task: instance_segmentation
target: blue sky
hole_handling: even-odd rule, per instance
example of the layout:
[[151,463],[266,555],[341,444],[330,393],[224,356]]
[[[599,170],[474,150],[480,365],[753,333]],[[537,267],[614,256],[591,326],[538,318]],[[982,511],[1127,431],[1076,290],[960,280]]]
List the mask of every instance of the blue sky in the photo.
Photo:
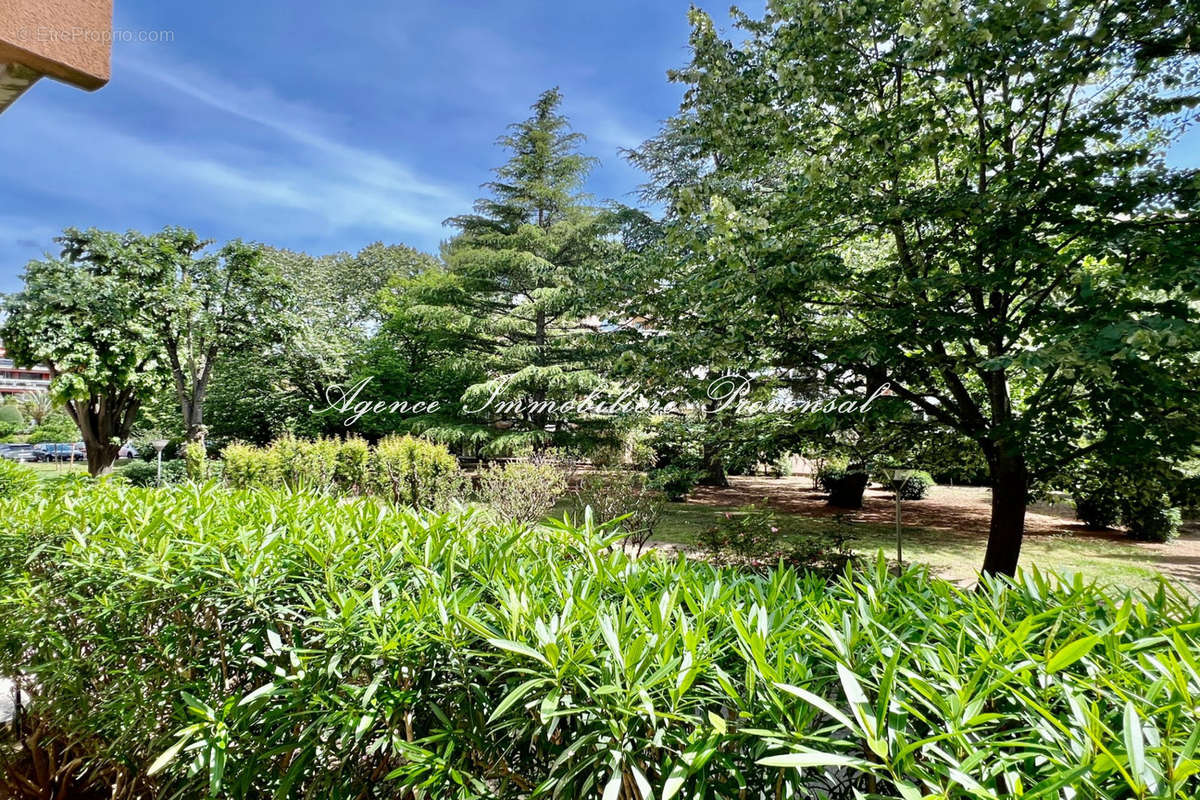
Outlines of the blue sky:
[[[152,230],[180,224],[218,241],[237,237],[318,253],[357,249],[373,241],[401,242],[433,251],[447,234],[441,220],[470,208],[490,170],[506,157],[493,143],[506,124],[523,118],[538,92],[558,84],[575,127],[590,138],[585,150],[601,160],[588,188],[596,197],[629,200],[642,177],[617,154],[656,132],[659,121],[677,110],[682,88],[667,82],[666,71],[687,62],[687,0],[538,1],[528,0],[358,0],[352,3],[316,3],[276,0],[182,4],[157,0],[117,0],[115,26],[120,31],[170,31],[172,41],[115,43],[112,82],[91,95],[44,79],[0,118],[0,291],[15,290],[25,262],[53,248],[52,237],[65,226]],[[1175,162],[1200,166],[1200,137],[1195,130],[1172,154]],[[724,24],[727,2],[702,2]]]

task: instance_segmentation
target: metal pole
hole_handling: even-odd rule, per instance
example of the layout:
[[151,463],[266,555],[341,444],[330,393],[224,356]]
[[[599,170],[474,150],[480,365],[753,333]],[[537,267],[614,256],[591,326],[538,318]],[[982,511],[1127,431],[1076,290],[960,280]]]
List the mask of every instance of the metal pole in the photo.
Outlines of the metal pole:
[[897,561],[901,569],[903,565],[902,546],[901,507],[901,491],[903,483],[895,482],[896,520]]
[[159,449],[157,455],[157,485],[160,489],[162,485],[162,451],[163,450]]

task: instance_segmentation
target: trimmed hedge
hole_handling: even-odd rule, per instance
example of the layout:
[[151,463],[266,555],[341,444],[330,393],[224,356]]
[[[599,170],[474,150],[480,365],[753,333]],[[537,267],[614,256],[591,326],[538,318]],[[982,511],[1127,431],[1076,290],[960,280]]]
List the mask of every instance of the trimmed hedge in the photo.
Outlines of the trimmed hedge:
[[[155,487],[158,483],[158,467],[157,462],[146,462],[136,460],[117,468],[114,473],[128,481],[135,487]],[[162,461],[162,481],[164,485],[176,484],[181,483],[188,479],[186,462],[180,459]]]
[[377,494],[401,505],[446,509],[452,501],[466,499],[467,481],[455,458],[444,446],[412,436],[388,436],[371,449],[364,440],[356,438],[303,440],[289,435],[278,439],[265,449],[241,444],[231,444],[222,451],[225,483],[232,488],[282,488],[356,495]]
[[962,590],[914,569],[892,576],[884,563],[833,581],[785,568],[752,573],[657,555],[635,561],[587,528],[494,525],[470,510],[417,515],[371,499],[186,485],[161,491],[81,483],[69,492],[25,502],[0,500],[0,674],[21,678],[35,696],[21,727],[32,753],[0,746],[9,787],[42,779],[33,762],[57,770],[46,779],[70,796],[207,798],[634,798],[783,797],[966,798],[1036,796],[1193,798],[1200,792],[1200,606],[1163,582],[1152,593],[1106,592],[1080,581],[1060,582],[1032,573],[1024,584],[986,581],[979,590]]

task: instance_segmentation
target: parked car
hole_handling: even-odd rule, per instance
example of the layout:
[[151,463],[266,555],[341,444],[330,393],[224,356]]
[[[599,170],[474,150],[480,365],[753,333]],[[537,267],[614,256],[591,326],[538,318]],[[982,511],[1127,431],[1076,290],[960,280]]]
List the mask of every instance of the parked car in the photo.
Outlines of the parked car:
[[20,462],[32,462],[37,460],[34,451],[34,445],[16,443],[0,445],[0,457],[13,461]]
[[130,459],[137,458],[138,454],[137,450],[131,442],[126,442],[120,449],[118,455],[119,458],[126,458]]
[[78,460],[79,456],[73,444],[67,443],[34,444],[33,450],[37,461],[44,462],[63,461]]

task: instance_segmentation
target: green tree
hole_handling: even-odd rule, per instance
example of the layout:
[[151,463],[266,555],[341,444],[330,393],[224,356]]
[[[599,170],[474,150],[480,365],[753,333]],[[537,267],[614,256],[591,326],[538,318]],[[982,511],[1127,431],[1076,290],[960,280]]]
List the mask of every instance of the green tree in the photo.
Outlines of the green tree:
[[1197,223],[1197,174],[1164,166],[1164,147],[1186,124],[1197,101],[1196,5],[1182,0],[1036,0],[929,3],[781,0],[759,21],[737,13],[744,42],[722,40],[706,15],[693,11],[693,62],[674,76],[689,86],[680,122],[714,163],[698,189],[674,194],[683,233],[725,276],[710,293],[735,341],[761,320],[776,291],[813,312],[807,329],[838,383],[857,387],[881,378],[918,411],[975,442],[987,460],[993,490],[992,521],[983,571],[1012,574],[1019,560],[1027,493],[1032,485],[1089,453],[1104,451],[1135,459],[1149,452],[1187,452],[1196,438],[1198,421],[1191,398],[1197,377],[1200,227]]
[[278,340],[288,304],[286,290],[277,273],[261,263],[257,249],[235,241],[214,253],[203,253],[206,246],[193,232],[171,227],[153,235],[68,229],[57,240],[64,248],[59,259],[32,262],[26,269],[24,290],[8,300],[3,336],[14,358],[27,363],[47,363],[51,369],[53,398],[66,403],[67,413],[76,421],[88,451],[89,469],[94,475],[108,470],[130,434],[140,409],[172,379],[188,438],[204,440],[203,403],[218,360],[257,342]]
[[291,306],[292,292],[275,265],[262,257],[260,247],[232,241],[217,252],[205,254],[201,251],[208,245],[189,231],[172,229],[159,234],[160,240],[169,241],[178,254],[174,270],[166,276],[160,291],[162,300],[150,318],[162,341],[188,440],[203,445],[207,430],[204,420],[204,402],[218,362],[231,356],[286,339],[292,324]]
[[163,275],[175,267],[176,251],[156,236],[85,233],[69,228],[57,240],[63,247],[62,257],[29,262],[24,273],[24,289],[5,300],[7,317],[0,332],[10,356],[20,364],[47,364],[51,374],[51,394],[56,402],[63,403],[87,447],[88,469],[93,476],[110,470],[122,442],[128,438],[141,404],[162,384],[162,342],[146,315],[157,306]]
[[71,417],[60,411],[55,411],[45,418],[39,426],[35,428],[28,438],[29,443],[33,444],[46,443],[65,443],[75,441],[79,433],[79,429]]
[[25,420],[16,402],[0,401],[0,438],[8,437],[24,430],[26,426]]
[[386,314],[386,321],[362,349],[349,383],[356,385],[364,381],[359,400],[392,402],[398,400],[436,402],[435,410],[401,416],[366,414],[354,427],[370,438],[396,432],[419,433],[468,453],[489,441],[493,431],[476,417],[463,413],[462,396],[470,387],[488,378],[473,347],[473,337],[467,328],[454,325],[455,319],[462,320],[455,311],[431,303],[432,295],[448,281],[444,266],[436,261],[417,274],[396,274],[378,297],[379,309]]
[[235,365],[215,376],[210,392],[210,433],[223,442],[234,440],[265,444],[285,433],[309,435],[344,432],[343,416],[317,413],[360,378],[367,347],[389,316],[379,306],[376,295],[394,279],[420,274],[438,263],[434,257],[406,246],[373,243],[356,254],[340,253],[316,257],[297,252],[266,248],[263,257],[290,285],[292,327],[274,341],[263,341],[232,356]]
[[41,390],[20,395],[17,399],[17,404],[23,415],[36,425],[41,425],[43,421],[55,411],[55,406],[53,400],[48,392]]
[[[514,125],[498,142],[512,153],[512,159],[495,171],[496,179],[486,185],[492,196],[478,201],[474,213],[448,220],[461,233],[445,247],[446,279],[436,290],[444,328],[463,331],[465,344],[485,368],[489,379],[469,387],[462,399],[467,411],[480,415],[493,425],[489,451],[509,452],[582,435],[577,418],[570,426],[546,404],[574,399],[601,384],[592,360],[597,322],[588,318],[589,285],[615,245],[607,238],[607,217],[587,204],[579,190],[594,161],[577,151],[585,137],[570,130],[568,120],[560,113],[561,93],[555,89],[543,93],[532,107],[532,117]],[[509,401],[512,405],[498,412],[498,401]]]

